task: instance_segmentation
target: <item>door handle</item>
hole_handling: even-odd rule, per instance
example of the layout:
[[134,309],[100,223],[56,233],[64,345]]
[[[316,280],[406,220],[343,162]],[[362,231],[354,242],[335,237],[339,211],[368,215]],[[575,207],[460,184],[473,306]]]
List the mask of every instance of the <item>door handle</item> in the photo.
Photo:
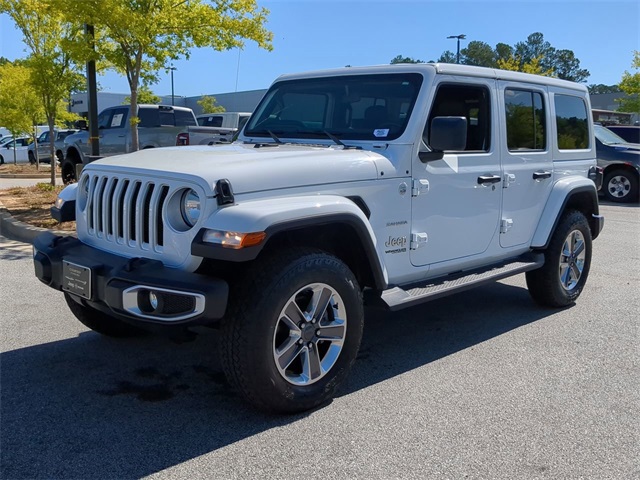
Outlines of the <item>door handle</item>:
[[552,174],[548,171],[538,171],[533,173],[533,179],[535,180],[539,180],[543,179],[550,178]]
[[481,185],[499,183],[502,179],[502,177],[498,175],[482,175],[477,178],[477,183]]
[[122,135],[118,135],[119,138],[124,138],[125,136],[123,133]]

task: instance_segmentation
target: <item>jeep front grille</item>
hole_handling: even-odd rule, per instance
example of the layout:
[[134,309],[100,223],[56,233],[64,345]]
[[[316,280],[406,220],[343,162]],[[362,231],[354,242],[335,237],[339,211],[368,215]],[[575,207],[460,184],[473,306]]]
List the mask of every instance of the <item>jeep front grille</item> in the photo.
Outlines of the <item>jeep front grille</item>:
[[89,189],[86,210],[87,234],[101,240],[145,250],[161,251],[164,244],[164,224],[162,218],[163,207],[169,193],[170,187],[153,181],[140,179],[127,179],[97,175],[91,175],[88,180]]

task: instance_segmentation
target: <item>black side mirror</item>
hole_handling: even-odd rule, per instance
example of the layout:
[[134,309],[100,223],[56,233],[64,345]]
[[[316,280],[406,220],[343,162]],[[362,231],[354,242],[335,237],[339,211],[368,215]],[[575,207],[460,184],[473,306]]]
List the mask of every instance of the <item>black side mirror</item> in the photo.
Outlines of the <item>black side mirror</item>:
[[88,125],[86,120],[77,120],[74,125],[75,128],[82,130],[86,130],[88,129]]
[[447,116],[445,117],[436,117],[432,120],[429,144],[431,148],[437,151],[459,151],[465,149],[467,141],[467,119],[462,116]]

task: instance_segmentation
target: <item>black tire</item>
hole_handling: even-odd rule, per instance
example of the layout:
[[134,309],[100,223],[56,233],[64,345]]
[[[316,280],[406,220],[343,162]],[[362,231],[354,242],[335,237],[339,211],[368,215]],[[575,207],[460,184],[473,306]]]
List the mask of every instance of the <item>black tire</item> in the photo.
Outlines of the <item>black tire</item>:
[[69,160],[63,160],[61,167],[61,176],[64,184],[67,185],[73,183],[77,180],[76,177],[76,165],[73,161]]
[[113,317],[79,303],[69,294],[65,293],[65,299],[70,310],[81,323],[92,330],[106,336],[120,338],[124,338],[140,336],[147,332]]
[[[237,284],[241,287],[233,290],[229,312],[221,326],[221,360],[226,375],[229,381],[249,403],[261,410],[279,413],[294,413],[312,409],[330,400],[339,386],[347,376],[356,358],[362,336],[364,314],[361,291],[356,278],[346,265],[337,258],[317,250],[297,248],[261,261]],[[301,316],[316,298],[326,300],[321,313],[310,316]]]
[[548,307],[564,307],[574,303],[581,293],[587,280],[590,268],[592,252],[592,241],[590,228],[585,215],[578,211],[568,211],[562,217],[553,234],[550,242],[544,253],[545,262],[543,267],[526,273],[526,280],[530,295],[538,304]]
[[0,165],[3,165],[4,163],[4,159],[2,155],[0,155]]
[[28,158],[29,162],[31,165],[35,165],[36,163],[36,159],[33,152],[31,151],[29,151],[28,154]]
[[638,174],[632,171],[623,169],[617,169],[611,171],[606,174],[603,183],[602,190],[606,199],[610,201],[622,203],[635,202],[639,200],[639,195]]
[[62,151],[58,150],[55,155],[56,155],[57,162],[63,163],[64,157]]

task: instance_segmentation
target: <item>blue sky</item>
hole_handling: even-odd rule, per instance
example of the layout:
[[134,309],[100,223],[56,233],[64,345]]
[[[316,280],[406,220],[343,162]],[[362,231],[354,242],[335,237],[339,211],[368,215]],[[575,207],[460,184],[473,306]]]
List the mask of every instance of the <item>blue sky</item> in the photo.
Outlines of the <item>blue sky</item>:
[[[191,96],[267,88],[279,74],[335,67],[386,64],[398,54],[427,61],[437,59],[447,48],[455,53],[456,41],[445,38],[451,35],[466,34],[467,41],[461,41],[461,48],[474,39],[494,46],[501,42],[513,45],[534,32],[541,32],[554,48],[571,50],[591,74],[586,83],[617,84],[625,70],[631,70],[632,52],[640,49],[640,4],[638,0],[476,1],[435,0],[258,0],[258,4],[270,9],[268,28],[274,33],[273,52],[266,52],[249,42],[243,51],[216,52],[210,49],[194,50],[189,60],[175,62],[174,83],[176,95]],[[0,55],[12,60],[26,56],[19,31],[15,30],[9,17],[3,14],[0,18]],[[113,72],[99,79],[103,91],[129,93],[127,81]],[[151,88],[158,95],[171,95],[170,75],[162,73],[162,80]]]

